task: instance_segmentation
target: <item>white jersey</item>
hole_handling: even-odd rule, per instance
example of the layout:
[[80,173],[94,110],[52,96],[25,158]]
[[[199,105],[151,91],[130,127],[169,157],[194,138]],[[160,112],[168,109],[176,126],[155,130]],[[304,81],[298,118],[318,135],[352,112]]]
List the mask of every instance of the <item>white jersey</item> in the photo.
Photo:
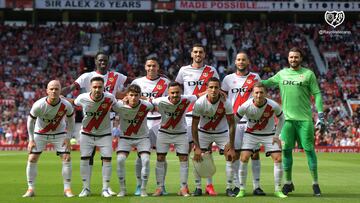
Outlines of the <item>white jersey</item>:
[[[200,68],[194,68],[190,65],[188,65],[180,68],[179,72],[175,80],[184,86],[184,95],[198,95],[198,94],[206,91],[206,82],[212,77],[220,78],[215,68],[211,66],[205,65],[204,67]],[[194,103],[192,103],[187,110],[187,115],[191,115],[192,113]]]
[[[138,78],[134,80],[131,84],[135,84],[141,87],[141,95],[146,97],[150,99],[159,98],[157,97],[167,96],[167,92],[168,86],[170,82],[167,78],[161,77],[155,80],[151,80],[144,76],[145,77]],[[160,119],[161,115],[157,112],[149,112],[147,116],[148,118],[159,119]]]
[[266,103],[262,107],[258,107],[253,103],[253,99],[247,101],[242,105],[241,105],[237,112],[237,116],[240,117],[246,115],[247,119],[247,126],[245,132],[256,135],[275,135],[275,116],[280,117],[282,113],[281,107],[274,101],[270,99],[266,99]]
[[47,97],[43,97],[34,103],[30,111],[30,116],[36,120],[34,131],[37,134],[53,135],[60,134],[66,134],[66,124],[64,116],[70,117],[74,114],[74,110],[70,102],[65,99],[60,98],[59,102],[55,105],[52,105],[47,102]]
[[235,73],[225,76],[225,77],[222,82],[221,89],[226,92],[228,93],[228,98],[230,101],[233,107],[233,112],[236,113],[239,107],[249,99],[252,98],[252,94],[253,85],[257,82],[261,81],[260,76],[256,73],[249,72],[247,75],[243,76],[238,75]]
[[207,94],[201,96],[195,103],[193,112],[192,116],[200,117],[199,127],[199,131],[211,134],[225,133],[228,129],[228,125],[226,117],[227,115],[231,115],[232,116],[233,114],[230,102],[226,100],[225,102],[220,99],[214,104],[210,103],[210,102],[207,97]]
[[74,105],[82,107],[83,114],[84,116],[82,122],[82,126],[81,133],[96,136],[100,136],[111,135],[111,130],[110,111],[113,105],[116,104],[116,100],[114,96],[107,92],[103,92],[103,98],[99,101],[94,101],[90,95],[90,93],[86,93],[80,94],[74,101]]
[[161,114],[161,125],[159,130],[160,132],[164,132],[170,134],[182,134],[186,133],[187,127],[185,120],[185,113],[187,108],[191,103],[196,101],[197,97],[194,95],[182,95],[180,100],[177,104],[173,104],[170,102],[168,97],[161,97],[153,100],[152,103],[156,106],[158,106],[160,114]]
[[104,79],[104,91],[112,94],[116,97],[116,93],[122,91],[124,87],[124,84],[127,78],[128,77],[120,73],[112,71],[108,72],[104,75],[101,74],[95,71],[91,71],[93,72],[88,72],[81,75],[75,82],[80,88],[85,88],[86,92],[90,92],[91,88],[90,80],[95,76],[102,76]]
[[150,103],[146,101],[142,100],[140,100],[140,104],[133,108],[123,102],[123,101],[119,100],[116,105],[116,106],[117,107],[112,109],[119,114],[120,120],[120,129],[122,133],[123,134],[119,136],[121,137],[130,138],[144,138],[149,137],[148,134],[149,130],[147,124],[147,116],[146,116],[148,112],[153,110],[154,106]]

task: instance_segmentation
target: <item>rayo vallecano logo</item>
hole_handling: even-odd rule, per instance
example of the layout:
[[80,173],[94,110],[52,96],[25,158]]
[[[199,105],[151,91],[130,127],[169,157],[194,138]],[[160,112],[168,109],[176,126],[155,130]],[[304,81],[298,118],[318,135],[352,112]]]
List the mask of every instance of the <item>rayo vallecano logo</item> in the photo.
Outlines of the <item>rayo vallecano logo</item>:
[[324,15],[325,20],[328,24],[334,28],[335,28],[341,24],[342,24],[345,19],[345,13],[342,11],[326,11]]

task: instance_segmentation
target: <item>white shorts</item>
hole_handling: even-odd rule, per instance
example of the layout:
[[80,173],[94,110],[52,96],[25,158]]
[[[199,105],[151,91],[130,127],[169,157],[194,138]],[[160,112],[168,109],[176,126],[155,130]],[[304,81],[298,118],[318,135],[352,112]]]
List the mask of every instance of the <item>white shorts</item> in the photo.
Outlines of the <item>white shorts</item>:
[[[236,151],[241,151],[243,142],[244,135],[246,128],[247,124],[245,123],[236,124],[235,137],[234,146]],[[256,148],[255,146],[254,152],[259,151],[260,151],[260,143]]]
[[174,144],[177,154],[178,155],[188,155],[189,145],[189,143],[186,134],[170,134],[162,132],[159,132],[158,135],[157,139],[156,148],[157,153],[165,154],[169,151],[170,145],[170,144]]
[[149,135],[151,146],[151,148],[156,147],[156,141],[159,128],[160,128],[161,118],[154,120],[149,120],[148,118],[147,123],[147,125],[149,129]]
[[187,126],[187,132],[188,142],[191,143],[193,142],[192,131],[192,117],[186,116],[185,118]]
[[281,149],[277,143],[272,144],[274,135],[268,136],[254,135],[247,133],[245,133],[241,150],[244,151],[254,151],[254,149],[260,145],[258,144],[263,144],[265,148],[265,152],[266,156],[268,156],[272,153],[277,152],[281,152]]
[[229,141],[228,132],[226,132],[219,134],[210,134],[198,131],[199,141],[200,148],[203,150],[208,149],[210,144],[211,145],[213,142],[221,149],[219,150],[224,150],[225,146]]
[[66,151],[66,147],[64,146],[62,146],[65,138],[66,138],[67,135],[65,134],[53,135],[46,135],[34,134],[34,141],[36,145],[31,151],[31,153],[39,154],[40,153],[44,150],[48,142],[53,144],[55,149],[58,154],[65,153],[70,153],[70,151]]
[[116,150],[118,152],[125,152],[129,153],[132,149],[132,147],[136,147],[138,153],[145,152],[151,153],[150,152],[151,147],[150,143],[150,139],[148,137],[144,138],[135,139],[127,138],[120,137],[118,142],[118,146]]
[[103,136],[99,137],[86,135],[82,133],[80,135],[80,149],[81,157],[91,157],[94,149],[94,147],[99,147],[100,153],[102,158],[111,158],[112,156],[112,137],[111,135],[107,136]]

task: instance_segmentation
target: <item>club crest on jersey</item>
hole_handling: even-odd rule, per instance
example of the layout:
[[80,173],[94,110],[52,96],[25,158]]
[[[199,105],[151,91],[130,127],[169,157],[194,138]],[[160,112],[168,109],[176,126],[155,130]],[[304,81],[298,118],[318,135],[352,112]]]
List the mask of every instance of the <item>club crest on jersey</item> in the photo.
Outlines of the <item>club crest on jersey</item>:
[[253,82],[251,80],[247,80],[246,83],[251,84]]
[[103,109],[107,108],[108,104],[104,103],[106,104],[102,104],[101,106]]
[[270,115],[270,113],[266,112],[262,115],[264,115],[264,117],[269,117]]
[[160,90],[164,87],[161,85],[157,85],[157,89]]
[[205,71],[202,75],[205,77],[208,77],[208,73],[206,72]]
[[114,81],[114,78],[108,78],[109,81],[112,82]]
[[181,109],[185,106],[182,104],[178,106],[180,107],[179,108]]
[[144,114],[144,112],[140,112],[139,111],[138,116],[143,116]]
[[64,113],[64,111],[60,111],[59,113],[58,111],[58,116],[62,116]]
[[301,74],[299,77],[303,79],[304,77],[305,76]]

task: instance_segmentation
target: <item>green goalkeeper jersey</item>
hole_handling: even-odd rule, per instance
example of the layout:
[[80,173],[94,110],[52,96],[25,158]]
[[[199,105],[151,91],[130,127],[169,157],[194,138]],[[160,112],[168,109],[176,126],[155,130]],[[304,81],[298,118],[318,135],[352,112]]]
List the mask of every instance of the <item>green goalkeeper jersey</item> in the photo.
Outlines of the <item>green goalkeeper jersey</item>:
[[[279,87],[282,101],[282,108],[285,115],[285,120],[312,121],[311,99],[311,95],[319,94],[320,98],[320,90],[316,78],[315,74],[310,70],[306,68],[301,67],[298,71],[291,68],[285,68],[280,71],[275,75],[267,80],[262,80],[263,84],[268,87],[273,86]],[[321,103],[321,109],[322,107],[322,101]]]

